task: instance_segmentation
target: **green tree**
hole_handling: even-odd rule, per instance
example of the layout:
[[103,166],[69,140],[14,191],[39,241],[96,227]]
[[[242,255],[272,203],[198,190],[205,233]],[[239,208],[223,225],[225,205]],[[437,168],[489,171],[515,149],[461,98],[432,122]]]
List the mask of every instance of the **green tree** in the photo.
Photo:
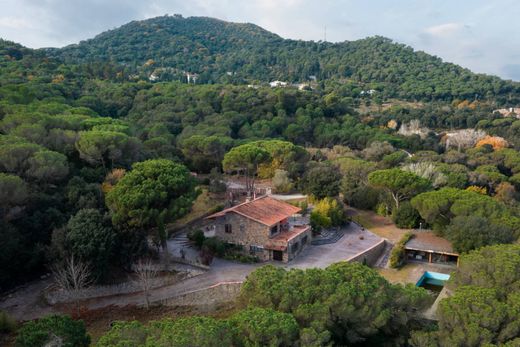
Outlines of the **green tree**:
[[92,130],[93,131],[80,132],[80,136],[76,143],[76,147],[79,153],[81,158],[91,165],[101,165],[106,171],[115,164],[123,165],[132,162],[138,158],[141,144],[137,139],[120,132]]
[[211,347],[232,346],[232,334],[225,321],[215,319],[208,317],[200,317],[194,316],[194,317],[175,319],[177,320],[165,320],[153,322],[150,327],[151,334],[147,342],[150,346],[163,346],[180,347],[203,346]]
[[2,173],[0,173],[0,206],[3,211],[2,215],[10,208],[24,203],[28,197],[28,189],[26,184],[20,177],[13,175]]
[[90,338],[86,331],[83,321],[79,320],[72,320],[69,316],[59,315],[51,315],[43,318],[25,323],[20,329],[16,338],[16,346],[23,347],[35,347],[53,345],[58,345],[66,347],[88,347],[90,344]]
[[395,169],[378,170],[369,174],[368,179],[370,185],[376,188],[382,189],[390,194],[395,203],[395,207],[398,208],[401,201],[409,199],[418,194],[429,189],[431,186],[429,181],[410,172],[399,170],[401,169],[393,168]]
[[269,152],[255,143],[250,143],[242,145],[233,148],[225,155],[222,164],[225,172],[238,172],[244,175],[246,179],[246,189],[248,194],[252,194],[254,190],[255,179],[260,164],[267,162],[270,158]]
[[192,169],[199,172],[208,172],[215,167],[220,168],[221,163],[226,153],[233,144],[233,140],[230,137],[194,135],[180,142],[182,152],[188,163],[188,166]]
[[400,228],[410,229],[418,227],[421,219],[419,213],[413,207],[409,201],[404,201],[406,202],[401,203],[399,207],[392,212],[392,219],[396,225]]
[[335,344],[341,345],[359,343],[363,342],[367,343],[378,334],[392,335],[402,331],[414,318],[414,311],[425,306],[428,296],[424,290],[391,285],[373,270],[361,264],[344,262],[331,265],[325,269],[292,270],[288,271],[271,266],[265,266],[256,270],[249,275],[241,290],[239,301],[242,305],[269,308],[294,315],[301,328],[313,328],[318,335],[327,331]]
[[134,321],[126,322],[122,321],[120,322],[116,322],[111,326],[110,330],[99,339],[95,346],[98,347],[140,347],[145,345],[150,330],[138,321]]
[[106,196],[106,203],[112,214],[112,220],[115,225],[127,225],[140,228],[157,227],[162,247],[166,252],[166,236],[164,224],[177,219],[188,213],[198,193],[195,180],[185,166],[166,159],[155,159],[134,164],[133,169],[122,178]]
[[441,235],[453,217],[460,216],[477,216],[485,218],[496,225],[503,225],[515,230],[520,230],[520,220],[513,211],[505,205],[488,196],[471,191],[452,188],[443,188],[439,190],[427,192],[418,195],[411,200],[412,205],[426,221],[434,227]]
[[305,173],[300,184],[303,188],[305,192],[312,195],[318,199],[322,199],[326,197],[335,197],[338,195],[341,181],[341,175],[337,167],[329,164],[322,164],[320,163],[309,168]]
[[237,346],[293,346],[298,342],[299,327],[294,317],[290,314],[275,311],[271,309],[255,308],[251,308],[239,312],[231,317],[228,321],[233,334],[234,345]]
[[29,166],[27,173],[28,176],[42,182],[55,182],[64,178],[68,175],[69,169],[66,155],[59,153],[45,150],[37,152],[28,160]]
[[511,243],[514,239],[514,233],[509,227],[502,225],[496,225],[490,222],[487,218],[476,216],[458,216],[453,218],[450,224],[448,225],[444,234],[453,244],[454,249],[458,252],[462,253],[488,245],[504,243]]
[[114,254],[116,244],[116,235],[110,224],[105,221],[103,216],[99,210],[91,209],[79,210],[67,223],[66,243],[68,250],[82,261],[87,262],[91,265],[93,274],[98,279],[103,279],[109,269],[110,261]]

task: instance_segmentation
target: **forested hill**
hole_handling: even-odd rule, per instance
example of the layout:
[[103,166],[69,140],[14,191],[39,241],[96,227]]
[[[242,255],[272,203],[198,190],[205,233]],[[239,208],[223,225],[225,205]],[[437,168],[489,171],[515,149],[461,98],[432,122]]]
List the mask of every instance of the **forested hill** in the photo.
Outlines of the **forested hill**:
[[382,37],[373,37],[356,41],[336,43],[288,40],[280,37],[252,24],[231,23],[206,17],[192,17],[186,18],[177,15],[159,17],[142,21],[134,21],[116,29],[105,32],[92,39],[59,49],[46,49],[46,53],[68,63],[89,63],[97,61],[109,61],[124,65],[127,70],[140,78],[148,78],[152,75],[159,80],[185,80],[187,72],[198,74],[197,83],[228,83],[241,84],[273,81],[304,82],[315,76],[318,81],[335,80],[343,81],[350,80],[380,92],[386,97],[429,100],[434,99],[497,99],[506,100],[520,90],[520,84],[495,77],[477,74],[454,64],[445,63],[440,59]]

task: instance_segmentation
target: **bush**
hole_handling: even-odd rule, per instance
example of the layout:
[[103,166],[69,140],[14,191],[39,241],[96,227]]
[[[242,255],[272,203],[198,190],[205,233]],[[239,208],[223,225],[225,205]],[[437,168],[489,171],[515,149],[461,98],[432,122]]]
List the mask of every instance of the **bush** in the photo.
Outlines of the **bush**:
[[0,333],[7,333],[14,332],[16,328],[16,321],[5,312],[4,311],[0,311]]
[[327,228],[331,226],[331,219],[327,216],[320,214],[319,212],[313,211],[310,216],[310,224],[313,231],[314,232],[320,232],[322,228]]
[[406,202],[401,203],[398,209],[394,209],[392,215],[392,219],[396,225],[400,228],[410,229],[418,227],[420,222],[420,216],[417,210],[414,209],[409,201],[404,201]]
[[293,184],[290,179],[289,176],[288,172],[284,170],[276,169],[272,182],[274,188],[277,193],[286,193],[290,192],[293,188]]
[[203,231],[199,229],[198,230],[192,231],[187,235],[189,240],[195,244],[197,246],[195,247],[201,248],[206,238]]
[[86,331],[83,321],[79,320],[74,320],[68,316],[64,315],[51,315],[43,318],[25,323],[19,331],[16,341],[16,346],[21,347],[32,347],[50,345],[59,345],[63,347],[86,347],[90,345],[90,338]]
[[219,212],[223,210],[224,209],[224,205],[220,204],[215,205],[214,207],[210,209],[209,213],[211,214]]
[[388,214],[388,206],[384,203],[379,203],[378,205],[377,203],[375,210],[376,214],[377,214],[381,216],[387,216]]
[[389,261],[390,263],[390,267],[393,268],[399,268],[403,266],[405,262],[406,258],[405,257],[405,244],[413,237],[412,233],[406,232],[408,233],[404,234],[400,241],[396,244],[392,250]]
[[224,255],[227,247],[225,242],[222,241],[217,238],[213,237],[209,238],[206,238],[203,243],[203,247],[207,247],[208,250],[219,257],[225,256]]

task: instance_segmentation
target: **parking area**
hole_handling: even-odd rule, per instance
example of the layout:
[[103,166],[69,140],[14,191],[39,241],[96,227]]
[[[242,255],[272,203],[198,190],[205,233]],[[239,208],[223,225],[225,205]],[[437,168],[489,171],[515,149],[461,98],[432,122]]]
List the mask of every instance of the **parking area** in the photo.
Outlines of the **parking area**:
[[354,223],[350,223],[345,229],[344,236],[335,243],[315,246],[311,245],[301,252],[298,257],[285,266],[289,268],[298,268],[302,269],[309,268],[324,268],[334,263],[347,260],[353,256],[370,248],[380,242],[382,238],[361,227]]

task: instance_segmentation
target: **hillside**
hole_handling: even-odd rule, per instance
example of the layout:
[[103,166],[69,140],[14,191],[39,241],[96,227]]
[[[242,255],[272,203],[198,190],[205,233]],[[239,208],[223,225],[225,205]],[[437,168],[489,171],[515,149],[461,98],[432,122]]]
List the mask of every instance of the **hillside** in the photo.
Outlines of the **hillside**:
[[411,48],[382,37],[373,37],[351,42],[332,43],[283,39],[253,24],[232,23],[205,17],[194,17],[184,18],[177,15],[159,17],[141,21],[135,21],[101,34],[92,39],[59,49],[46,49],[47,54],[70,63],[83,63],[99,61],[109,61],[123,65],[134,73],[139,73],[141,78],[148,78],[154,71],[159,80],[184,80],[186,72],[198,74],[198,83],[229,83],[240,84],[278,80],[293,82],[304,82],[314,75],[319,80],[349,80],[366,85],[366,89],[376,89],[386,97],[429,100],[433,99],[450,100],[455,98],[464,99],[494,99],[505,100],[520,90],[520,84],[495,77],[478,74],[425,53],[415,51]]

